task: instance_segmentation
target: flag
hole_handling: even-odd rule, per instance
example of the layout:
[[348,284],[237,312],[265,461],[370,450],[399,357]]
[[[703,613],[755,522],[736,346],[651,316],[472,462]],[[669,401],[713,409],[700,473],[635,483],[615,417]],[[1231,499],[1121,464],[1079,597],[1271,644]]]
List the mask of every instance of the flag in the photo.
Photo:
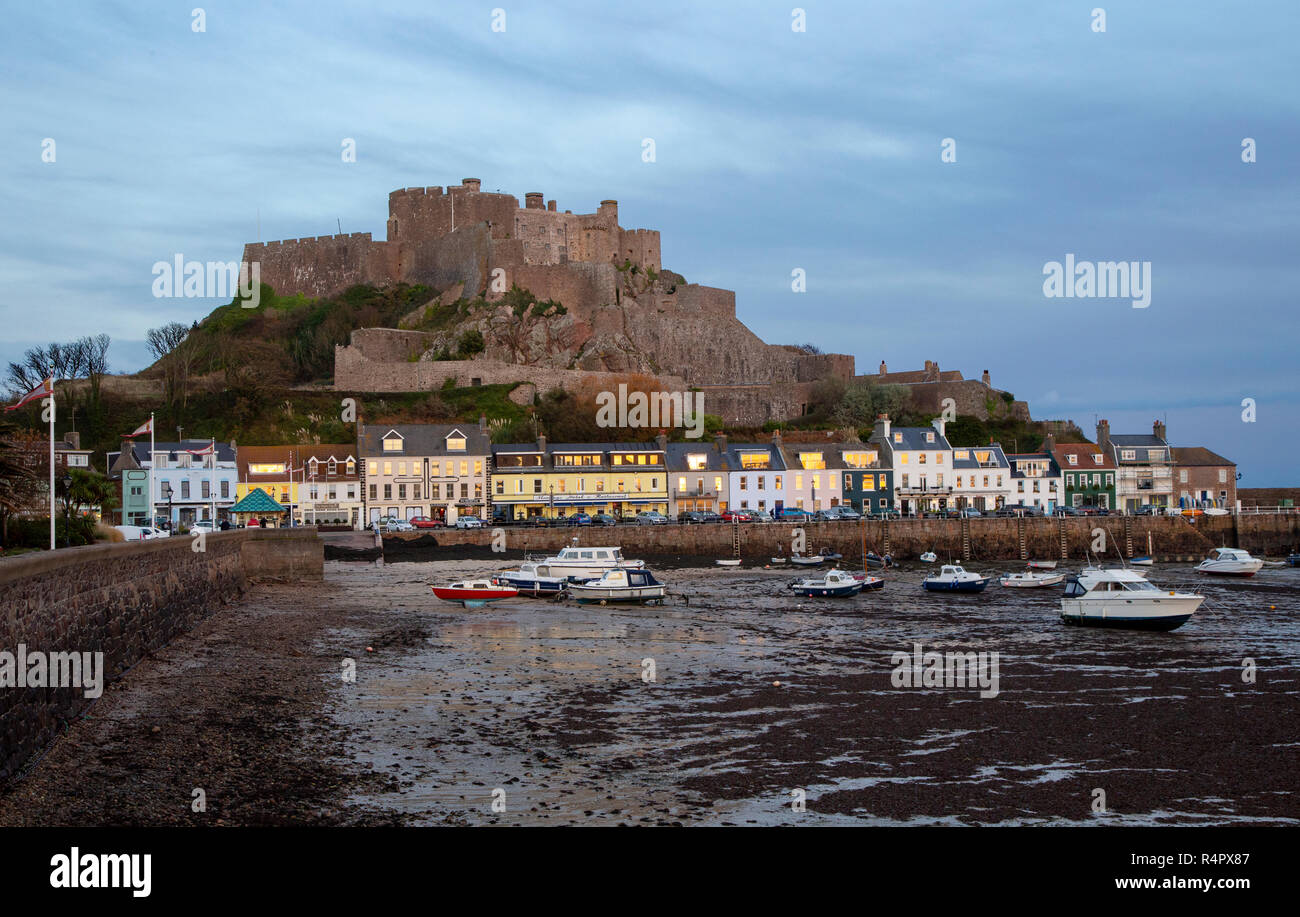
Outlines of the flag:
[[201,456],[206,455],[213,454],[213,445],[211,442],[209,445],[197,450],[186,450],[189,454]]
[[25,394],[14,404],[6,407],[6,411],[15,410],[35,400],[53,395],[53,377],[52,375],[44,380],[36,387]]
[[153,420],[151,416],[150,420],[140,426],[130,434],[125,434],[123,438],[130,438],[147,433],[153,433]]

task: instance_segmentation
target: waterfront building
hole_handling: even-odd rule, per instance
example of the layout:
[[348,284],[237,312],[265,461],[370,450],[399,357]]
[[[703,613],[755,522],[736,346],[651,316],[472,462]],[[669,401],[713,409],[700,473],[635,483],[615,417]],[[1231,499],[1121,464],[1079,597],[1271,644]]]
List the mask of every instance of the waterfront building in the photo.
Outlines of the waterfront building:
[[1017,497],[1023,496],[1023,485],[1018,495],[1011,462],[999,444],[991,443],[983,446],[952,446],[952,453],[955,509],[975,509],[983,513],[991,513],[1009,503],[1023,502]]
[[1062,475],[1062,495],[1063,505],[1080,509],[1093,507],[1107,509],[1116,509],[1116,483],[1117,467],[1112,455],[1102,450],[1100,446],[1088,443],[1053,445],[1049,448]]
[[665,444],[671,508],[674,515],[690,511],[721,512],[727,498],[726,469],[723,456],[713,443],[694,441]]
[[187,439],[179,442],[155,442],[150,455],[150,444],[124,441],[118,451],[106,453],[110,473],[123,487],[122,518],[137,520],[126,524],[142,524],[140,520],[147,520],[150,502],[150,480],[152,480],[152,500],[156,518],[169,520],[174,528],[201,520],[218,521],[226,515],[236,499],[237,469],[237,451],[234,443],[216,442],[214,456],[211,439]]
[[1064,489],[1061,471],[1050,451],[1046,450],[1034,453],[1016,453],[1005,456],[1010,465],[1010,492],[1007,500],[1010,504],[1037,508],[1051,516],[1064,501]]
[[1172,447],[1175,475],[1175,487],[1179,505],[1185,507],[1212,507],[1230,509],[1235,508],[1237,501],[1236,477],[1236,464],[1204,447]]
[[888,455],[888,460],[893,473],[895,508],[904,515],[946,511],[950,506],[955,507],[955,485],[951,446],[945,436],[945,421],[941,418],[934,420],[931,427],[893,427],[887,416],[882,416],[877,423],[871,439],[882,443]]
[[772,444],[783,455],[785,467],[783,501],[785,506],[790,506],[812,512],[841,505],[843,498],[841,478],[844,469],[839,444],[825,443],[783,443],[777,433]]
[[661,435],[656,441],[615,443],[549,443],[544,435],[534,443],[492,446],[491,502],[495,519],[518,521],[540,518],[557,521],[579,513],[607,513],[616,517],[634,517],[638,512],[655,511],[669,515],[669,495],[666,438]]
[[1146,504],[1163,509],[1172,505],[1174,491],[1172,454],[1167,440],[1165,423],[1154,421],[1152,434],[1111,434],[1108,421],[1102,419],[1097,426],[1097,442],[1102,451],[1110,454],[1116,465],[1116,499],[1118,508],[1132,513]]
[[838,446],[840,461],[843,467],[841,489],[843,502],[863,514],[881,514],[893,509],[893,495],[892,472],[884,457],[884,450],[878,442],[871,441],[867,443],[846,443]]
[[796,507],[810,510],[810,496],[803,478],[804,472],[791,465],[783,452],[779,433],[768,443],[731,443],[725,435],[715,436],[715,447],[721,457],[725,497],[720,503],[721,511],[729,509],[762,510],[774,515],[785,507]]
[[367,525],[386,515],[406,519],[421,516],[451,524],[460,516],[490,516],[488,488],[492,450],[485,417],[475,424],[358,424],[357,456],[362,470],[361,491]]

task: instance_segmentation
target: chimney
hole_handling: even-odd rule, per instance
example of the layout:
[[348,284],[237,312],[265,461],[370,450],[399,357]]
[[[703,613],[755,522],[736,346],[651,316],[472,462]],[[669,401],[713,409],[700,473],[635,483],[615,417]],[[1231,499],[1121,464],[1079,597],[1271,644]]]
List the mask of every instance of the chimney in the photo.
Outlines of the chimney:
[[1097,423],[1097,443],[1104,455],[1109,455],[1111,451],[1110,434],[1110,429],[1108,420],[1102,419]]
[[69,431],[64,434],[64,441],[71,449],[78,450],[81,448],[80,441],[80,433],[77,431]]
[[465,178],[461,181],[463,186],[466,191],[475,192],[479,192],[481,184],[480,179],[476,178]]
[[547,208],[546,208],[548,212],[556,212],[556,200],[552,199],[547,202]]
[[887,374],[887,367],[886,363],[883,359],[880,364],[879,370],[879,374],[883,375]]
[[945,430],[946,422],[942,415],[940,417],[936,418],[932,421],[932,425],[939,434],[941,436],[946,436]]
[[783,442],[780,430],[778,429],[773,432],[772,439],[772,444],[780,448]]
[[1055,437],[1054,433],[1048,433],[1044,439],[1043,446],[1043,451],[1048,452],[1052,452],[1056,446]]
[[715,435],[715,446],[719,452],[725,452],[728,446],[727,437],[724,433],[719,433]]
[[529,192],[525,194],[525,209],[543,209],[543,200],[544,196],[542,192]]
[[872,438],[877,440],[882,443],[887,443],[889,440],[891,423],[888,414],[882,413],[877,415],[873,430]]
[[547,439],[545,435],[538,435],[537,442],[538,451],[545,455],[547,447]]
[[666,451],[668,440],[666,433],[662,431],[655,436],[655,442],[658,448],[662,451]]
[[986,368],[982,374],[982,382],[987,386],[991,387],[990,373]]
[[1165,423],[1158,420],[1153,423],[1153,432],[1156,437],[1163,441],[1167,441],[1167,431]]
[[488,431],[487,420],[485,415],[481,414],[478,423],[481,434],[486,435]]

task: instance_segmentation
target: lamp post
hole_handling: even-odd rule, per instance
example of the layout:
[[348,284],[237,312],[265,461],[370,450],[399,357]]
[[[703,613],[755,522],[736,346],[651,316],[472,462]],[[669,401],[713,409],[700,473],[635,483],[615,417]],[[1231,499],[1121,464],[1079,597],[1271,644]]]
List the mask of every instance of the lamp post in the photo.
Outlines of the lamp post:
[[548,489],[549,491],[549,499],[550,519],[554,520],[554,485],[550,484]]
[[[168,513],[167,517],[169,524],[172,518],[173,506],[173,496],[174,492],[169,481],[163,481],[161,488],[161,493],[166,498],[168,506]],[[151,520],[152,524],[156,525],[156,521]]]
[[66,472],[62,479],[65,497],[65,547],[70,547],[70,524],[71,506],[72,498],[71,489],[73,481],[70,473]]

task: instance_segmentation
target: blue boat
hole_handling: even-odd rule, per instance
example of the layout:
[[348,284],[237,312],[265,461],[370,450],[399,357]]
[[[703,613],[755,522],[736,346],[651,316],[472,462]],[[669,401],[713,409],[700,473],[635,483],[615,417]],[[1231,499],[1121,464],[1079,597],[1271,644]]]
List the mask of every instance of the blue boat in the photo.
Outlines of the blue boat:
[[502,585],[511,586],[517,589],[519,594],[537,597],[552,597],[563,593],[569,586],[570,578],[565,576],[554,576],[546,565],[529,561],[520,564],[520,570],[504,571],[493,577],[493,582]]
[[922,582],[923,588],[930,591],[967,593],[978,593],[983,591],[991,580],[992,576],[983,576],[965,571],[960,565],[944,565],[939,573],[928,576]]
[[858,594],[864,587],[866,579],[860,580],[851,574],[832,569],[819,578],[804,579],[791,584],[790,588],[800,595],[808,598],[819,597],[846,597]]

